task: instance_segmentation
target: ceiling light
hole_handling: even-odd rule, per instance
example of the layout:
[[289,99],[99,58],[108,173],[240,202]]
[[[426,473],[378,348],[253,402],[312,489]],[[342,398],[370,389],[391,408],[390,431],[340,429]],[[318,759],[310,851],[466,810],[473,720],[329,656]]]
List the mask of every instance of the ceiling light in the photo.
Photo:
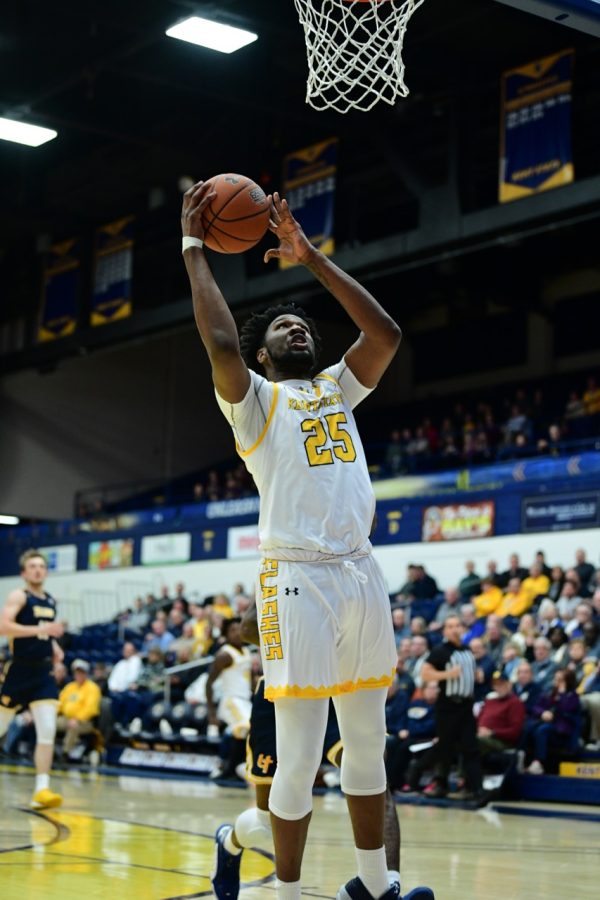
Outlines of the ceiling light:
[[9,119],[0,117],[0,139],[35,147],[39,146],[57,137],[57,132],[54,130],[26,123],[22,121]]
[[193,16],[176,24],[166,31],[167,36],[175,38],[229,54],[257,40],[258,35],[254,33],[197,16]]
[[20,519],[18,517],[9,515],[0,515],[0,525],[15,525],[19,524]]

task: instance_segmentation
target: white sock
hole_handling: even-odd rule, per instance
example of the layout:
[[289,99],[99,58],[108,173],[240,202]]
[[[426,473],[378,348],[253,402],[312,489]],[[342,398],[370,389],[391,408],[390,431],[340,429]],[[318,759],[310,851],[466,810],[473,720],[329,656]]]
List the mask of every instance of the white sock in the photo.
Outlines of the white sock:
[[233,843],[232,836],[235,828],[231,827],[228,833],[223,842],[223,845],[228,852],[233,855],[237,856],[242,853],[242,848],[238,847]]
[[388,879],[390,885],[397,883],[401,884],[401,877],[399,871],[388,869]]
[[49,774],[37,774],[35,780],[35,793],[41,790],[49,789]]
[[389,888],[389,883],[386,856],[384,847],[376,850],[364,850],[355,848],[356,857],[358,866],[358,875],[366,888],[374,898],[380,898]]
[[298,900],[301,896],[301,881],[290,883],[278,881],[277,882],[277,900]]

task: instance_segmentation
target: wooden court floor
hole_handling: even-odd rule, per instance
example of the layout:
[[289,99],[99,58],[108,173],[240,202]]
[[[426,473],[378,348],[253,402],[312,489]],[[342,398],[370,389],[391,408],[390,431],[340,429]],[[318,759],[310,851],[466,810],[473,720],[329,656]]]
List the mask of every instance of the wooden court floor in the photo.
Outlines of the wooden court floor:
[[[31,770],[5,766],[0,767],[0,899],[7,900],[94,898],[159,900],[209,897],[214,831],[222,821],[230,821],[251,802],[251,791],[221,788],[203,781],[169,780],[130,776],[114,777],[67,772],[54,778],[53,786],[64,793],[64,808],[35,814],[26,808],[32,785]],[[592,822],[498,814],[492,810],[476,812],[400,805],[402,832],[402,871],[404,892],[422,882],[431,885],[438,900],[589,900],[600,897],[600,824]],[[352,841],[343,798],[335,792],[316,798],[303,875],[303,897],[333,898],[339,885],[355,873]],[[273,864],[270,856],[247,850],[242,863],[243,900],[274,899]]]

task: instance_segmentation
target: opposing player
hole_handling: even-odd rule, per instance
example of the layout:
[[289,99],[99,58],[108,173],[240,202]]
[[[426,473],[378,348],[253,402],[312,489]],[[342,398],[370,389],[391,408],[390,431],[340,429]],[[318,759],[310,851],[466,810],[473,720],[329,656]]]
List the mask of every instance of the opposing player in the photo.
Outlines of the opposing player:
[[0,616],[0,634],[9,638],[13,655],[0,683],[0,738],[4,736],[14,716],[19,710],[28,706],[31,710],[36,730],[36,745],[34,757],[36,772],[35,786],[30,806],[35,809],[58,807],[62,802],[62,796],[50,790],[49,775],[53,757],[56,728],[58,691],[52,672],[54,662],[62,661],[63,653],[56,640],[63,635],[63,625],[56,620],[56,601],[43,589],[47,573],[46,559],[36,550],[28,550],[20,557],[20,569],[26,587],[11,591]]
[[[320,340],[314,323],[297,306],[277,306],[249,319],[242,332],[242,351],[235,323],[203,254],[201,213],[214,196],[210,183],[198,183],[184,195],[182,218],[184,258],[190,280],[196,322],[211,363],[218,403],[234,431],[238,450],[256,481],[261,499],[259,530],[263,559],[256,586],[266,698],[275,702],[278,765],[269,798],[280,900],[299,898],[301,865],[312,808],[312,788],[321,757],[330,696],[334,701],[344,750],[340,781],[347,798],[355,842],[359,876],[339,889],[340,900],[398,897],[398,889],[389,887],[383,837],[386,781],[383,759],[385,740],[385,697],[397,661],[388,598],[368,537],[375,501],[352,409],[372,391],[395,355],[400,342],[401,330],[370,294],[311,245],[278,193],[273,198],[271,229],[280,240],[279,248],[269,250],[264,259],[280,258],[306,266],[335,297],[360,330],[360,336],[338,364],[319,372],[316,364]],[[264,369],[266,378],[248,369],[258,364]]]

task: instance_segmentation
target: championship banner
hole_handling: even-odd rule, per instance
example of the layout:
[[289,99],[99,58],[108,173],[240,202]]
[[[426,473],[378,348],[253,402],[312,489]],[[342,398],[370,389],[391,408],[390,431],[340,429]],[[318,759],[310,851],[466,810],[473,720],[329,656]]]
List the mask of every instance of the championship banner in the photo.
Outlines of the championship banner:
[[[335,250],[334,227],[334,211],[337,169],[338,139],[332,138],[287,155],[284,160],[283,183],[283,195],[287,200],[294,216],[301,225],[309,241],[326,255],[333,255]],[[288,268],[290,264],[280,259],[280,268]]]
[[96,232],[94,280],[90,322],[92,326],[99,326],[129,317],[132,311],[131,294],[132,290],[133,250],[133,229],[134,217],[130,216],[105,225]]
[[459,504],[426,507],[423,514],[422,540],[426,542],[469,539],[491,537],[494,533],[495,501],[484,501],[479,503]]
[[78,239],[71,239],[51,246],[43,274],[41,312],[38,330],[38,343],[46,342],[67,336],[75,332],[77,321],[77,311],[80,280],[80,244]]
[[504,73],[502,83],[501,161],[499,196],[500,202],[508,202],[573,182],[574,178],[571,132],[571,108],[574,54],[571,49]]

